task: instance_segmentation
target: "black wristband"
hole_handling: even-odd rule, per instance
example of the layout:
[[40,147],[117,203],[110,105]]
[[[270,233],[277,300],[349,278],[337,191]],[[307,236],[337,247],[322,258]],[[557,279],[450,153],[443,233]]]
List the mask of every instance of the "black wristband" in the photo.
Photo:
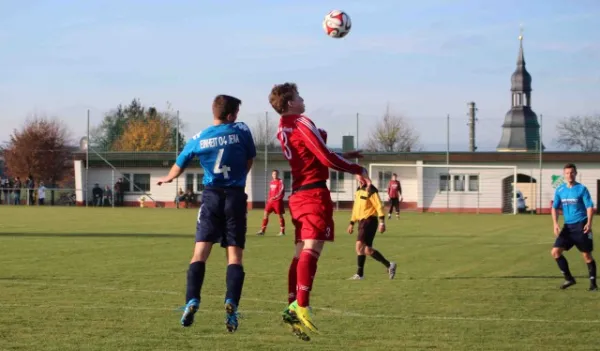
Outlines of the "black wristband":
[[382,222],[385,220],[385,216],[382,216],[378,217],[379,221]]
[[350,225],[354,225],[355,222],[354,221],[350,221]]

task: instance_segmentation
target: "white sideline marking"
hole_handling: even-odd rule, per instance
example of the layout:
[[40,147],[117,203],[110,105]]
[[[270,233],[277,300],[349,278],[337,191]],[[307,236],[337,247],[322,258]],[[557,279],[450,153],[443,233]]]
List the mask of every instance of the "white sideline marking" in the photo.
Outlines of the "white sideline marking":
[[[554,324],[558,323],[573,324],[600,323],[600,319],[576,320],[541,319],[531,318],[510,318],[488,317],[474,317],[419,315],[409,316],[377,314],[365,314],[322,307],[312,307],[316,310],[320,310],[346,317],[373,319],[418,320],[451,321],[499,322],[534,323],[550,323]],[[178,292],[159,290],[149,290],[123,289],[112,287],[103,287],[67,284],[52,284],[40,282],[25,282],[11,281],[11,283],[30,285],[54,286],[80,288],[110,291],[131,292],[157,294],[182,295],[182,292]],[[113,309],[136,310],[153,310],[178,311],[174,308],[158,307],[148,307],[126,306],[113,305],[95,306],[85,305],[81,306],[69,305],[40,305],[37,307],[50,308],[95,309]],[[280,305],[285,307],[286,301],[280,301],[243,297],[244,300]],[[242,316],[246,314],[272,314],[275,312],[262,310],[248,310],[240,309]],[[4,304],[0,303],[0,307],[30,307],[32,304]],[[211,311],[222,313],[222,311],[216,310],[203,310],[202,313],[211,313]],[[202,295],[213,298],[222,298],[222,295]]]

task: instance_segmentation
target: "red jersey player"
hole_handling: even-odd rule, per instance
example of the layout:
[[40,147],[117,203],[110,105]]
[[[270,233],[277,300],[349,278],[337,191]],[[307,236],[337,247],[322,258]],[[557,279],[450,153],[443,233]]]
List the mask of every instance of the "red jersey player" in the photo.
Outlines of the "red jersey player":
[[279,236],[285,235],[285,221],[283,216],[285,212],[283,199],[285,194],[285,187],[282,179],[279,178],[279,170],[272,170],[272,180],[270,184],[268,197],[265,208],[261,229],[256,235],[264,235],[266,229],[268,224],[268,217],[273,212],[279,216],[280,228]]
[[399,219],[400,207],[400,203],[402,200],[402,190],[400,182],[397,179],[397,173],[392,174],[392,178],[389,183],[387,190],[390,203],[388,218],[391,219],[392,213],[395,207],[396,211],[396,215]]
[[[309,304],[309,298],[317,268],[318,259],[326,241],[334,241],[333,203],[326,182],[329,176],[329,168],[357,175],[359,181],[370,184],[366,169],[343,158],[328,149],[323,139],[324,133],[318,130],[310,119],[302,115],[305,110],[304,101],[298,93],[297,86],[291,82],[273,87],[269,97],[270,104],[281,116],[277,137],[280,142],[284,156],[290,164],[293,182],[291,195],[288,200],[290,212],[295,229],[295,253],[289,269],[288,279],[289,305],[283,313],[283,320],[292,327],[293,332],[304,340],[309,340],[306,329],[316,332],[318,328],[313,324]],[[342,155],[349,158],[362,157],[357,151]]]

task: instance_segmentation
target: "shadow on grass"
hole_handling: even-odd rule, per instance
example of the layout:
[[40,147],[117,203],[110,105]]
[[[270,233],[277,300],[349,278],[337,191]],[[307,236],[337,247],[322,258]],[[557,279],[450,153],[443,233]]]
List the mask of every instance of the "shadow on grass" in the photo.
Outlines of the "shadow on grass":
[[171,239],[176,238],[189,239],[194,240],[194,234],[170,234],[148,233],[147,234],[141,233],[18,233],[14,232],[12,233],[0,233],[0,237],[37,237],[42,238],[61,237],[84,238],[169,238]]

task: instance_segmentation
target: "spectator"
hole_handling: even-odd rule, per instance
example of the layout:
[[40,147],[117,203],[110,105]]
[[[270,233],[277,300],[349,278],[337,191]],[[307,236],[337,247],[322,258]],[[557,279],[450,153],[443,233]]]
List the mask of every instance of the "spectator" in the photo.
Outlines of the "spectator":
[[98,183],[97,182],[94,186],[93,190],[92,188],[93,200],[93,205],[96,206],[102,206],[103,192],[102,188],[100,188]]
[[183,188],[179,188],[178,194],[177,194],[175,199],[176,207],[179,208],[179,205],[181,201],[185,201],[185,195],[182,189]]
[[117,182],[115,183],[114,187],[116,199],[115,200],[115,205],[119,206],[123,206],[124,204],[124,186],[122,178],[119,178]]
[[[8,197],[9,192],[8,187],[9,189],[9,185],[8,178],[4,176],[0,176],[0,204],[8,204],[10,201]],[[3,195],[4,197],[1,196]]]
[[16,205],[20,205],[20,201],[22,184],[20,177],[16,177],[13,185],[14,203]]
[[45,197],[46,187],[45,187],[43,182],[40,182],[38,190],[38,204],[39,206],[43,206],[45,201]]
[[8,205],[9,204],[11,204],[11,192],[12,184],[10,178],[6,177],[4,179],[3,191],[4,195],[4,203]]
[[189,208],[196,204],[196,196],[192,190],[191,188],[188,188],[185,194],[185,208]]
[[112,206],[113,197],[111,187],[108,185],[106,185],[104,191],[103,205],[106,206]]
[[27,194],[27,205],[31,206],[35,204],[34,197],[34,190],[35,184],[32,175],[29,175],[26,179],[25,186]]

